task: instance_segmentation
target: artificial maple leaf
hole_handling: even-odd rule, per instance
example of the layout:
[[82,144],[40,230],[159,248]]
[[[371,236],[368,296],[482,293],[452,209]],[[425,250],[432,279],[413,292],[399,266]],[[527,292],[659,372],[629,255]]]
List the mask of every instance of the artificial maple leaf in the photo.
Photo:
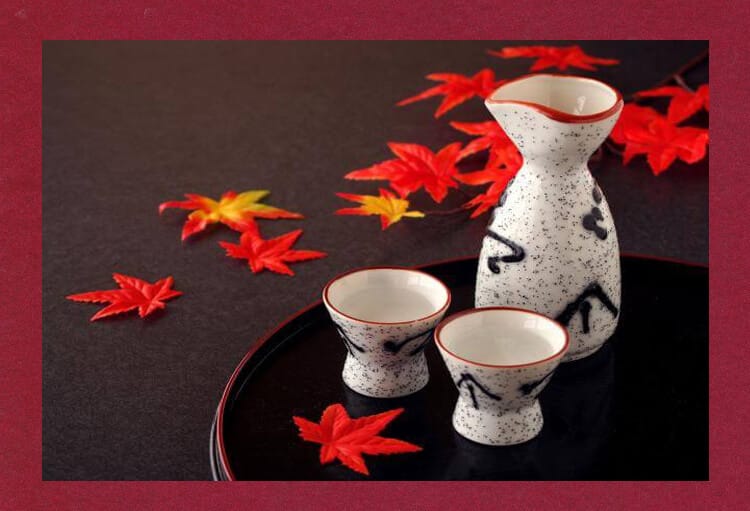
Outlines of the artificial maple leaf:
[[623,154],[623,161],[626,165],[634,156],[641,154],[646,155],[648,163],[656,176],[665,170],[678,158],[688,163],[694,163],[704,158],[709,138],[707,129],[692,127],[679,127],[651,108],[628,104],[624,108],[621,116],[612,132],[611,137],[614,141],[625,146]]
[[109,303],[108,306],[98,311],[90,320],[94,321],[109,316],[126,312],[138,308],[140,317],[144,318],[156,310],[165,308],[164,301],[181,295],[181,292],[171,289],[174,279],[170,276],[152,284],[137,278],[115,273],[112,277],[121,288],[112,290],[96,291],[70,295],[65,298],[75,301],[94,303]]
[[320,464],[327,464],[338,458],[344,465],[357,472],[370,475],[362,455],[367,454],[371,455],[405,453],[422,451],[421,447],[398,439],[382,437],[378,435],[393,419],[403,412],[403,407],[374,415],[351,419],[343,406],[339,403],[328,406],[324,411],[318,424],[300,417],[292,417],[300,432],[300,436],[303,440],[321,444],[320,455]]
[[617,121],[609,137],[619,144],[626,144],[626,133],[641,129],[646,129],[651,121],[661,116],[661,114],[653,108],[641,106],[634,103],[625,104]]
[[473,123],[451,122],[451,126],[465,134],[478,136],[464,147],[459,154],[459,161],[482,150],[489,149],[490,153],[489,160],[486,167],[491,168],[503,166],[514,172],[520,168],[523,162],[522,157],[515,145],[497,122],[493,121]]
[[461,148],[461,144],[457,142],[448,145],[439,150],[436,154],[426,147],[418,144],[413,144],[391,142],[387,145],[398,158],[385,161],[366,168],[353,171],[347,174],[345,178],[355,180],[389,180],[392,188],[403,198],[423,187],[429,194],[435,202],[440,203],[446,196],[449,188],[458,188],[454,178],[458,171],[456,166]]
[[182,241],[194,234],[202,231],[210,224],[220,222],[235,230],[243,232],[249,224],[254,223],[254,218],[265,218],[269,219],[286,218],[303,218],[302,215],[257,202],[271,193],[266,190],[250,190],[239,194],[230,190],[223,194],[219,201],[204,196],[193,194],[185,194],[187,201],[168,201],[159,205],[159,214],[168,208],[176,208],[194,210],[189,216],[183,227],[182,236]]
[[640,98],[647,97],[672,97],[669,105],[667,115],[668,120],[676,124],[690,117],[703,108],[709,111],[709,86],[706,84],[700,86],[695,92],[676,86],[668,86],[660,87],[636,93],[636,96]]
[[592,71],[596,70],[595,64],[609,66],[619,64],[619,60],[594,57],[586,54],[580,46],[574,45],[568,47],[534,46],[505,47],[498,51],[489,51],[488,53],[505,59],[523,57],[534,58],[538,59],[529,70],[536,71],[552,67],[556,67],[561,70],[573,67]]
[[491,183],[490,187],[484,192],[476,196],[462,206],[465,208],[477,208],[471,213],[471,218],[475,218],[482,214],[486,211],[496,206],[509,181],[516,175],[518,168],[513,169],[496,167],[491,167],[478,171],[461,174],[456,178],[462,182],[471,185],[479,185]]
[[404,217],[418,218],[425,217],[424,213],[417,211],[408,211],[409,201],[404,199],[399,199],[391,191],[384,189],[379,189],[380,196],[362,195],[358,195],[343,193],[337,193],[336,195],[347,200],[362,204],[362,206],[355,208],[345,208],[337,210],[334,214],[341,215],[380,215],[381,221],[381,228],[384,230],[391,225],[399,221]]
[[396,104],[402,106],[439,95],[444,97],[434,115],[437,118],[458,105],[476,96],[485,98],[507,80],[496,80],[492,69],[484,68],[471,77],[453,73],[436,73],[425,76],[429,80],[443,83],[426,90],[414,96],[404,99]]
[[238,259],[247,259],[249,267],[253,273],[258,273],[265,269],[281,274],[293,276],[294,272],[290,269],[286,263],[297,262],[325,257],[327,254],[323,252],[310,250],[295,250],[291,248],[303,232],[300,228],[275,238],[266,240],[261,237],[257,224],[253,223],[240,235],[240,244],[234,244],[222,241],[218,243],[226,250],[227,256]]

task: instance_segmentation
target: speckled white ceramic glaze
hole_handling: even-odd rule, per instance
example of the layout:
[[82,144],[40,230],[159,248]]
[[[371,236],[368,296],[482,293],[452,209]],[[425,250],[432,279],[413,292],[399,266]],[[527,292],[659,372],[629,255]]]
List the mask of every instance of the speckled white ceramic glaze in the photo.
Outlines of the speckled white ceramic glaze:
[[512,308],[491,307],[465,311],[451,316],[438,326],[435,333],[436,343],[459,393],[452,420],[455,430],[464,437],[482,444],[499,446],[516,444],[530,440],[539,434],[544,424],[538,396],[547,384],[567,351],[569,343],[568,335],[564,327],[558,323],[532,311]]
[[620,310],[621,280],[618,242],[614,224],[606,199],[588,169],[587,160],[610,133],[621,111],[623,102],[618,92],[602,82],[586,78],[538,74],[507,82],[486,99],[486,106],[523,155],[523,166],[508,186],[492,213],[480,253],[475,298],[475,306],[514,306],[533,310],[555,319],[569,329],[571,345],[565,361],[576,360],[594,353],[615,331]]
[[387,398],[404,396],[418,391],[428,383],[429,375],[424,350],[438,324],[443,317],[450,303],[450,291],[440,280],[424,272],[405,268],[381,267],[355,270],[336,277],[323,289],[323,301],[347,349],[347,354],[342,375],[345,384],[354,391],[370,397]]

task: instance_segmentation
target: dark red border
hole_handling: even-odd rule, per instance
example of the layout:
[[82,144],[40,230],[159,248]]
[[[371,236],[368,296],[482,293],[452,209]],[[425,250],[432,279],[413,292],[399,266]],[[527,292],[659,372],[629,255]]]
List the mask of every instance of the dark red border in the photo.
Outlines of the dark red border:
[[[0,246],[3,341],[0,345],[0,424],[2,428],[0,501],[6,510],[63,510],[230,509],[235,508],[328,510],[335,504],[351,510],[380,508],[461,509],[572,509],[745,510],[750,499],[750,445],[747,430],[750,355],[745,338],[750,322],[744,302],[750,273],[750,232],[743,219],[750,217],[750,173],[746,172],[746,121],[750,116],[750,95],[742,71],[750,68],[750,54],[742,21],[750,18],[749,2],[722,3],[712,0],[648,3],[642,11],[638,2],[595,2],[587,0],[476,3],[472,7],[441,0],[334,2],[319,0],[291,3],[266,0],[243,3],[225,1],[162,0],[147,8],[143,4],[49,0],[34,3],[17,1],[0,3],[0,92],[4,109],[0,121],[0,172],[5,218]],[[490,39],[500,38],[523,40],[542,38],[677,39],[688,37],[711,40],[712,66],[711,157],[715,170],[710,176],[710,337],[711,483],[563,483],[459,483],[264,483],[225,485],[210,483],[41,483],[41,147],[41,42],[46,39]]]
[[[534,366],[562,357],[566,353],[569,346],[570,339],[568,330],[555,320],[535,311],[516,307],[498,306],[487,307],[468,309],[454,314],[445,319],[440,323],[435,331],[435,341],[442,350],[457,359],[468,364],[484,367],[498,369],[514,369]],[[460,356],[445,347],[440,338],[440,333],[447,324],[463,316],[480,313],[483,311],[493,311],[516,311],[543,318],[544,320],[554,324],[563,331],[565,339],[563,347],[557,352],[543,359],[528,363],[520,364],[503,365],[497,364],[489,364],[473,361]]]
[[[518,77],[507,81],[500,86],[488,96],[485,102],[489,104],[519,104],[531,108],[556,121],[569,124],[586,123],[600,121],[612,116],[619,112],[624,103],[621,93],[616,89],[604,82],[593,78],[571,75],[544,73],[534,73]],[[524,80],[540,76],[549,77],[560,77],[584,81],[594,82],[614,92],[616,97],[615,103],[609,108],[605,110],[591,114],[583,115],[572,114],[555,109],[545,105],[533,102],[514,100],[497,100],[492,98],[497,91],[513,83]]]
[[[450,290],[442,281],[427,273],[414,268],[395,266],[373,266],[371,267],[361,267],[340,274],[331,279],[324,287],[322,295],[324,303],[342,316],[359,323],[378,325],[399,325],[418,322],[426,320],[441,314],[450,306],[452,296]],[[351,316],[342,312],[331,303],[328,297],[328,291],[333,283],[349,275],[372,270],[399,270],[422,274],[439,283],[445,290],[447,298],[445,304],[440,307],[437,311],[424,317],[405,321],[393,322],[378,322],[365,320]]]

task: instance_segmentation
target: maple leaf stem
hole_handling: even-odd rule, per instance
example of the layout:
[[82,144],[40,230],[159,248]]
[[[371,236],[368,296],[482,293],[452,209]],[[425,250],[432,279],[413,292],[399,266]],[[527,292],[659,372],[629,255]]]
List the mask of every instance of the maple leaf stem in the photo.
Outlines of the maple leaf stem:
[[441,216],[452,215],[468,211],[463,207],[458,207],[453,209],[445,210],[427,210],[422,212],[427,216]]
[[709,51],[710,50],[706,49],[692,59],[686,63],[661,83],[656,86],[664,85],[676,77],[680,77],[700,64],[709,57]]
[[600,162],[603,157],[604,150],[603,146],[600,146],[591,157],[590,156],[589,162]]
[[673,80],[682,88],[687,91],[691,93],[695,93],[695,90],[688,86],[686,82],[684,80],[681,75],[677,74],[673,76]]
[[455,189],[465,197],[470,199],[474,197],[473,195],[464,189],[460,187]]
[[[689,61],[650,88],[657,88],[669,84],[670,82],[674,82],[687,91],[694,92],[694,90],[687,85],[684,79],[683,75],[696,67],[709,57],[709,50],[706,49],[694,57]],[[635,94],[630,94],[624,99],[627,101],[631,101],[635,99]]]
[[604,159],[604,153],[605,149],[603,144],[596,151],[589,159],[588,163],[592,169],[598,169],[601,165]]
[[608,139],[604,143],[601,147],[605,148],[612,153],[616,155],[621,156],[623,155],[623,152],[612,142]]

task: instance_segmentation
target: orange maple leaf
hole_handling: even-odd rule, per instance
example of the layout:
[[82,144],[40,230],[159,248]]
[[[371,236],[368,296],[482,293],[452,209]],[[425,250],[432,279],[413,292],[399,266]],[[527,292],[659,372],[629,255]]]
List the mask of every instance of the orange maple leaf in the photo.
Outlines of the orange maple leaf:
[[436,96],[445,96],[435,113],[435,117],[437,118],[462,103],[476,96],[485,98],[507,80],[496,80],[492,69],[484,68],[471,77],[453,73],[436,73],[425,76],[429,80],[443,83],[426,90],[418,94],[400,101],[397,105],[402,106]]
[[410,204],[408,200],[397,198],[391,191],[384,189],[379,189],[380,196],[362,195],[357,195],[345,193],[337,193],[336,195],[347,200],[362,204],[362,206],[355,208],[345,208],[337,210],[334,214],[341,215],[379,215],[381,219],[381,228],[384,230],[391,225],[400,221],[403,217],[420,218],[425,217],[424,213],[417,211],[407,211]]
[[321,464],[327,464],[338,458],[346,467],[365,475],[370,475],[362,455],[367,454],[373,455],[417,452],[423,449],[418,446],[398,439],[383,437],[378,435],[390,422],[403,412],[403,407],[374,415],[351,419],[343,406],[339,403],[328,406],[324,411],[318,424],[294,415],[293,420],[299,429],[301,438],[306,441],[321,444],[319,458]]
[[93,321],[113,315],[123,313],[137,308],[142,319],[157,310],[165,308],[164,301],[182,295],[180,291],[171,289],[174,279],[170,276],[152,284],[140,279],[120,274],[114,273],[113,278],[121,289],[88,292],[70,295],[65,298],[74,301],[92,303],[109,303],[108,306],[98,311],[90,320]]
[[198,194],[185,194],[187,201],[168,201],[159,205],[159,214],[169,208],[176,208],[194,210],[189,216],[183,227],[182,234],[182,240],[205,229],[208,225],[220,222],[235,230],[243,232],[253,223],[255,218],[275,219],[280,218],[304,218],[301,214],[295,213],[258,202],[271,192],[264,190],[250,190],[239,194],[230,190],[223,194],[219,201]]
[[257,224],[253,223],[242,233],[239,244],[234,244],[227,242],[218,242],[226,250],[227,256],[238,259],[247,259],[249,267],[253,273],[258,273],[266,269],[281,274],[293,276],[294,272],[288,267],[287,263],[297,262],[325,257],[327,253],[311,250],[296,250],[290,249],[303,233],[302,229],[295,230],[275,238],[266,240],[261,237]]
[[539,46],[527,46],[505,47],[498,51],[487,51],[491,55],[498,56],[505,59],[511,58],[526,57],[537,59],[529,70],[536,71],[552,67],[556,67],[561,70],[573,67],[592,71],[596,70],[595,64],[609,66],[619,64],[619,60],[594,57],[586,54],[580,46],[574,45],[567,47]]
[[435,154],[427,147],[417,144],[389,142],[388,147],[398,158],[385,161],[363,169],[356,170],[346,174],[345,178],[355,180],[388,180],[392,188],[403,198],[424,187],[435,202],[440,203],[446,196],[449,188],[458,188],[454,178],[458,171],[456,165],[462,145],[457,142],[445,146]]

